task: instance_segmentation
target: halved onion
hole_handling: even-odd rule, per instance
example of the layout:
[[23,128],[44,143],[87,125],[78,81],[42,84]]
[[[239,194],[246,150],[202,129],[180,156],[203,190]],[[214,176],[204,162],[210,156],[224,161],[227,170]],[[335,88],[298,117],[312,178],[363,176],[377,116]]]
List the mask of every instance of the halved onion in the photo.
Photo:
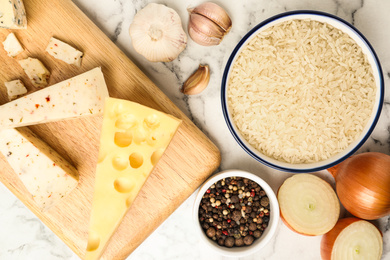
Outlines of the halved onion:
[[296,232],[305,235],[314,236],[324,234],[333,228],[339,218],[340,210],[340,205],[335,192],[329,183],[314,175],[310,174],[297,174],[287,179],[280,187],[277,195],[280,207],[280,214],[283,221],[289,228]]
[[383,242],[381,233],[374,225],[367,221],[353,217],[339,220],[333,229],[322,237],[321,244],[321,256],[323,260],[339,260],[352,259],[377,260],[381,259],[383,248]]

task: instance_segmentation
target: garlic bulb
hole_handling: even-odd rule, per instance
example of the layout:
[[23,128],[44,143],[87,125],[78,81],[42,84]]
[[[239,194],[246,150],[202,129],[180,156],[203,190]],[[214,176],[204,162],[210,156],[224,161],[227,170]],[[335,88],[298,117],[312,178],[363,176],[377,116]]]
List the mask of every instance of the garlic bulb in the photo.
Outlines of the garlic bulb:
[[176,59],[181,52],[185,49],[187,41],[187,36],[182,27],[181,19],[180,18],[176,11],[161,4],[150,3],[136,14],[129,30],[133,45],[136,51],[150,61],[155,62],[168,62]]
[[208,46],[214,45],[218,45],[222,41],[223,37],[227,34],[230,29],[232,25],[231,19],[224,9],[216,4],[210,2],[206,2],[192,9],[188,9],[190,15],[190,19],[188,27],[188,31],[191,38],[196,42],[201,45]]

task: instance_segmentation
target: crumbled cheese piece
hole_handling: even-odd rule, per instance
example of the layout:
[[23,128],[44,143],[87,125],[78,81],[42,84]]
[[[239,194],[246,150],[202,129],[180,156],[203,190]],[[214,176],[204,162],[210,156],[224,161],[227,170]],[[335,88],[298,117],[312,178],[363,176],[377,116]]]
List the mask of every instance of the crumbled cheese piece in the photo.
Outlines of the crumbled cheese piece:
[[8,82],[4,82],[5,85],[7,89],[7,92],[9,100],[11,101],[24,94],[27,93],[27,90],[22,81],[18,79],[19,80],[16,80]]
[[81,66],[81,61],[83,56],[82,52],[74,48],[68,44],[61,41],[53,37],[52,37],[49,42],[48,47],[47,45],[46,51],[55,58],[63,61],[69,64],[71,64],[75,65],[79,67]]
[[14,33],[10,33],[6,38],[6,39],[3,43],[4,48],[8,55],[8,56],[13,57],[14,57],[19,54],[24,50],[22,46],[16,37]]
[[25,9],[22,0],[0,0],[0,28],[15,29],[26,29],[27,27],[27,21]]
[[35,58],[26,58],[28,59],[20,60],[18,61],[21,66],[31,81],[34,86],[40,88],[47,86],[50,73],[47,69],[42,63],[41,61]]

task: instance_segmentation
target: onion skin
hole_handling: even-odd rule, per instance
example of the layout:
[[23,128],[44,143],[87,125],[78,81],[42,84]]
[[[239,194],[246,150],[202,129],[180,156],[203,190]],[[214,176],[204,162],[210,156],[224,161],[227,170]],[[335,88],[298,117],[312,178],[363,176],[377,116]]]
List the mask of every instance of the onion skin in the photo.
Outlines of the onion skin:
[[359,218],[370,220],[378,219],[385,216],[390,215],[390,156],[382,153],[373,152],[370,152],[352,156],[338,165],[327,170],[335,177],[336,185],[336,190],[341,203],[350,213]]
[[[320,251],[321,249],[321,259],[324,260],[331,260],[331,257],[334,244],[339,234],[347,227],[351,224],[357,221],[364,221],[364,220],[357,218],[353,217],[349,217],[349,218],[340,219],[332,230],[331,229],[328,233],[324,234],[321,240]],[[376,227],[381,234],[383,236],[382,232]]]

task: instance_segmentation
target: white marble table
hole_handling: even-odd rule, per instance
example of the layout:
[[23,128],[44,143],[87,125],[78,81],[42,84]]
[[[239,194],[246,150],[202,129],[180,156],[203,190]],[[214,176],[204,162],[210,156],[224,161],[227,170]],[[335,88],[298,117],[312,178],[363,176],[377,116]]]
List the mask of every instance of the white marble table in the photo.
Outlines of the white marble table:
[[[169,97],[221,150],[222,157],[221,170],[236,168],[256,173],[268,182],[275,191],[290,174],[270,169],[254,160],[237,145],[227,128],[222,115],[220,100],[220,87],[223,70],[230,53],[243,35],[255,25],[269,17],[282,12],[300,9],[307,9],[323,11],[336,15],[354,24],[370,41],[378,54],[383,68],[386,86],[390,83],[390,1],[386,0],[252,0],[238,1],[232,0],[214,1],[223,5],[231,16],[233,23],[232,30],[218,47],[203,47],[189,40],[187,47],[177,60],[170,63],[150,63],[135,52],[131,45],[128,29],[135,13],[151,1],[143,0],[73,0]],[[0,183],[0,260],[32,259],[34,260],[79,259],[74,253]],[[218,255],[206,247],[200,240],[192,222],[192,206],[194,199],[193,194],[140,246],[132,254],[128,259],[133,260],[198,259],[216,260],[229,259]],[[260,252],[241,259],[320,259],[320,237],[306,237],[294,233],[280,222],[277,233],[270,243]],[[385,103],[380,120],[373,134],[360,151],[376,151],[390,154],[390,94],[386,92]],[[186,98],[179,90],[184,80],[198,67],[199,63],[209,64],[212,74],[209,87],[200,95]],[[173,8],[179,13],[186,29],[188,21],[187,7],[199,4],[200,0],[184,0],[180,1],[168,0],[158,1]],[[390,216],[376,221],[384,235],[384,250],[383,259],[390,259]],[[320,172],[331,182],[333,181],[326,172]]]

